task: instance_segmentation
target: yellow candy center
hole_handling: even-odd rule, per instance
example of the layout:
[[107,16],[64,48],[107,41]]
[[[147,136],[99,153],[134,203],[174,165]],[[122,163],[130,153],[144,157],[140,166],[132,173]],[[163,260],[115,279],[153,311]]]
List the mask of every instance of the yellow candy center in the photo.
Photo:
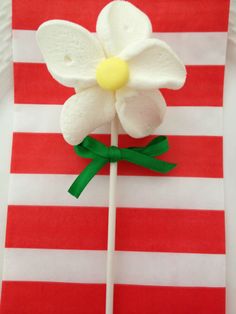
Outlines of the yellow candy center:
[[99,63],[96,69],[96,77],[98,85],[105,90],[114,91],[126,85],[129,79],[129,68],[127,62],[117,57],[112,57],[107,59],[106,59]]

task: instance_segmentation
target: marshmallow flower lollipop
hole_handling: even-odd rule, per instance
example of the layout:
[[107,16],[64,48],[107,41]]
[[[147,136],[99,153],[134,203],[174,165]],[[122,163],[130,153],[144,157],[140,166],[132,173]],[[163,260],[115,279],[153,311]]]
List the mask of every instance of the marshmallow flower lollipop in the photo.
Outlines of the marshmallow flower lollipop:
[[[114,279],[113,261],[115,248],[116,194],[117,161],[111,159],[110,153],[116,151],[122,157],[122,152],[116,147],[118,140],[117,115],[124,130],[132,137],[139,138],[152,134],[162,121],[165,111],[166,105],[159,89],[164,88],[178,89],[184,84],[186,77],[185,67],[168,45],[162,41],[151,38],[152,26],[147,16],[141,11],[127,1],[112,1],[99,14],[97,24],[97,35],[92,34],[82,27],[76,24],[60,20],[54,20],[43,23],[37,32],[37,39],[48,68],[53,77],[63,85],[74,88],[76,93],[65,102],[61,115],[61,127],[64,138],[70,145],[76,145],[77,151],[87,152],[88,147],[83,146],[92,139],[86,136],[104,123],[111,122],[111,147],[103,149],[109,156],[99,155],[99,151],[94,159],[82,172],[72,185],[69,190],[72,195],[78,197],[88,183],[104,163],[111,162],[110,169],[109,205],[108,226],[107,257],[106,292],[106,314],[113,314]],[[166,139],[160,136],[161,140],[157,139],[151,142],[149,146],[139,150],[132,148],[127,149],[129,157],[127,160],[154,170],[162,172],[159,166],[168,164],[168,171],[175,166],[155,159],[156,154],[160,156],[159,143],[162,151],[168,148]],[[151,151],[154,143],[155,154]],[[95,147],[104,147],[101,143]],[[91,158],[90,152],[86,157]]]
[[77,24],[61,20],[53,20],[43,23],[37,31],[37,40],[50,73],[57,81],[66,86],[75,88],[76,94],[69,98],[65,103],[62,110],[60,123],[62,132],[65,139],[69,144],[74,145],[80,144],[86,136],[100,126],[113,120],[117,114],[124,130],[132,137],[139,138],[152,134],[162,121],[165,112],[166,104],[159,90],[161,88],[178,89],[182,87],[186,78],[186,72],[183,64],[169,46],[162,41],[155,38],[151,38],[152,28],[150,20],[144,13],[127,1],[113,1],[103,8],[98,17],[95,35]]

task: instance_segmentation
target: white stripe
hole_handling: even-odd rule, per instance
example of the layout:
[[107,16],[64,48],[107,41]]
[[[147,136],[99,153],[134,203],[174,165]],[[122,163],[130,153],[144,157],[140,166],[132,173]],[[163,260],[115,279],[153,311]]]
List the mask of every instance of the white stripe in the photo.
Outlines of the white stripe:
[[227,41],[227,32],[206,32],[186,33],[161,33],[155,34],[155,37],[167,42],[186,65],[225,65],[225,60]]
[[[115,259],[116,268],[115,283],[124,284],[156,285],[165,286],[190,286],[213,287],[225,287],[225,255],[209,254],[164,253],[142,252],[116,252]],[[29,281],[75,282],[86,283],[105,283],[105,279],[106,251],[83,251],[61,250],[35,249],[5,249],[5,256],[4,280]]]
[[[171,177],[118,176],[117,199],[117,206],[124,207],[167,208],[224,210],[223,187],[223,179]],[[78,200],[71,196],[67,191],[69,187],[77,176],[72,175],[37,174],[11,174],[11,179],[9,200],[9,204],[24,205],[59,205],[82,206],[108,206],[108,192],[109,176],[96,175],[85,189]]]
[[[227,36],[227,32],[198,32],[184,33],[156,33],[153,35],[167,42],[179,56],[185,64],[192,65],[221,65],[225,64],[225,57]],[[29,30],[13,30],[13,60],[16,62],[43,62],[43,59],[36,42],[35,31]]]
[[[156,134],[175,135],[197,135],[220,136],[223,134],[222,128],[223,118],[223,109],[219,107],[198,107],[168,107],[163,124],[157,129]],[[14,132],[33,132],[59,133],[61,132],[59,123],[60,119],[60,114],[62,107],[61,105],[15,105],[15,115]],[[94,133],[110,133],[110,124],[97,129]],[[120,129],[120,133],[124,133],[124,131]]]

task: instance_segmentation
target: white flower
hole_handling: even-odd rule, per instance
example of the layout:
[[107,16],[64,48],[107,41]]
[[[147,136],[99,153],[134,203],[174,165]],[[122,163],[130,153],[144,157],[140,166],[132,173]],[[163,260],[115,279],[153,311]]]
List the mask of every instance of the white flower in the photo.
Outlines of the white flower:
[[186,76],[185,67],[168,45],[160,40],[151,38],[152,30],[151,22],[145,14],[127,1],[112,1],[99,14],[97,22],[97,36],[77,24],[61,20],[51,20],[41,25],[37,32],[37,39],[48,68],[52,76],[63,85],[70,87],[74,87],[77,93],[68,99],[63,107],[61,117],[61,128],[65,140],[72,145],[78,145],[90,133],[98,127],[112,120],[117,113],[124,130],[131,136],[137,138],[149,135],[159,126],[163,119],[166,105],[163,97],[158,89],[163,88],[178,89],[184,84]]

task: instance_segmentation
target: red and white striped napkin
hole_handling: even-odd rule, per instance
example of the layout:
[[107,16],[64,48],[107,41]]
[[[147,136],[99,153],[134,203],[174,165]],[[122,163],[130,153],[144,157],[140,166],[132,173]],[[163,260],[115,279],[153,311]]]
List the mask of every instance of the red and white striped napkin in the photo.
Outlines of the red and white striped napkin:
[[[131,2],[147,13],[153,23],[154,35],[166,41],[176,52],[187,66],[188,77],[185,87],[178,91],[162,90],[168,104],[166,120],[156,133],[169,136],[170,151],[162,156],[164,160],[178,163],[177,167],[167,175],[158,175],[146,169],[124,162],[119,163],[116,246],[116,264],[114,314],[225,314],[225,252],[224,189],[222,159],[223,88],[228,18],[229,0],[132,0]],[[60,133],[59,118],[61,107],[65,100],[75,92],[71,89],[63,87],[53,80],[46,68],[35,39],[35,31],[42,22],[49,19],[64,19],[76,22],[94,32],[97,14],[110,0],[13,0],[13,32],[15,99],[15,116],[5,256],[1,314],[105,314],[105,282],[109,168],[105,167],[92,181],[77,201],[67,191],[68,187],[88,162],[75,155],[73,148],[64,141]],[[122,133],[119,137],[119,146],[143,145],[151,139],[135,140]],[[109,145],[109,128],[101,128],[93,136]]]

